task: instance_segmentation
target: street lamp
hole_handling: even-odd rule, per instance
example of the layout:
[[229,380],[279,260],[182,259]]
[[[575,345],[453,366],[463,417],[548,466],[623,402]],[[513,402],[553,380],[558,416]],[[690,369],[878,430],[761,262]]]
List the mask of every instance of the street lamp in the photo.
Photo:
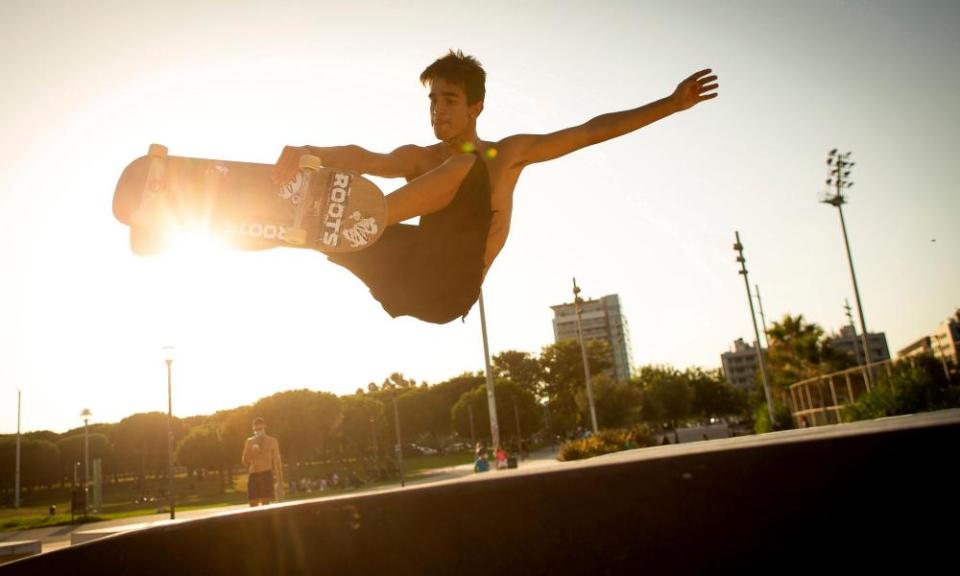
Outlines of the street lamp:
[[576,317],[577,331],[581,352],[589,408],[591,419],[593,434],[598,434],[598,427],[591,383],[591,376],[588,361],[587,353],[582,331],[581,307],[583,302],[579,295],[581,290],[577,285],[574,277],[573,280],[573,291]]
[[401,483],[401,487],[405,487],[405,478],[403,457],[402,450],[403,448],[398,406],[398,398],[400,393],[399,389],[393,399],[393,404],[395,425],[395,429],[397,441],[396,448],[397,455],[399,466],[400,477]]
[[19,509],[20,505],[20,473],[21,451],[21,435],[20,428],[21,406],[21,392],[18,387],[17,420],[16,450],[15,469],[15,484],[14,505],[15,509]]
[[500,445],[500,439],[498,418],[495,394],[495,389],[490,356],[487,334],[483,294],[481,290],[478,296],[484,353],[487,395],[492,444],[494,448]]
[[[829,168],[828,177],[825,182],[828,189],[821,199],[821,203],[830,204],[838,209],[846,252],[854,290],[854,294],[860,320],[862,345],[864,350],[865,374],[868,390],[872,383],[872,374],[870,352],[868,342],[868,335],[853,262],[842,207],[847,202],[843,192],[854,184],[850,179],[850,169],[856,164],[850,160],[851,152],[840,153],[837,149],[832,149],[828,154],[826,163]],[[836,192],[829,191],[832,186]]]
[[87,408],[84,408],[80,415],[84,423],[84,467],[83,480],[84,506],[85,514],[86,516],[87,503],[89,492],[88,488],[89,478],[89,446],[88,421],[92,414],[91,410]]
[[769,380],[758,327],[748,277],[748,272],[745,265],[746,260],[743,254],[743,246],[740,240],[739,233],[737,230],[735,236],[736,241],[733,247],[738,254],[736,261],[742,266],[739,272],[744,278],[753,326],[755,331],[757,355],[768,411],[771,427],[776,423],[772,394],[770,389]]
[[172,366],[175,348],[172,346],[165,346],[163,349],[167,372],[168,406],[167,432],[168,440],[168,491],[170,518],[171,520],[175,519],[175,504],[174,489],[173,460],[172,399]]

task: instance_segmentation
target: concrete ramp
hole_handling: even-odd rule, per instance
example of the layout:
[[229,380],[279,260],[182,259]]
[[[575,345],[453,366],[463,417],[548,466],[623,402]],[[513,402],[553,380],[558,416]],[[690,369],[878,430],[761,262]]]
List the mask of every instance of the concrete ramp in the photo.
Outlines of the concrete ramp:
[[312,502],[292,503],[128,532],[0,566],[0,575],[90,573],[131,574],[224,574],[232,576],[275,574],[636,574],[821,572],[825,573],[911,570],[915,574],[956,565],[957,477],[953,468],[960,443],[960,412],[949,412],[633,451],[555,467],[488,474],[445,483]]

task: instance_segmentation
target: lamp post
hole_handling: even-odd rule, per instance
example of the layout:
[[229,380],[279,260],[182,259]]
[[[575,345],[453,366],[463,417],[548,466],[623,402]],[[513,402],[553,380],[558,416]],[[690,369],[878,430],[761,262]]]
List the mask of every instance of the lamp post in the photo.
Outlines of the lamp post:
[[163,349],[167,372],[168,410],[167,428],[168,474],[168,493],[170,517],[171,520],[175,519],[175,507],[173,465],[173,434],[172,421],[173,417],[172,412],[172,366],[175,348],[172,346],[165,346]]
[[760,292],[759,287],[756,283],[755,285],[756,297],[759,311],[761,319],[761,324],[763,328],[763,332],[766,345],[769,349],[769,335],[763,306]]
[[[868,379],[867,385],[869,390],[872,383],[871,357],[868,342],[868,335],[853,262],[842,207],[847,202],[843,191],[854,184],[850,179],[850,169],[856,164],[850,160],[851,152],[839,153],[837,149],[833,149],[828,153],[827,164],[829,168],[828,176],[826,183],[828,190],[821,200],[824,204],[830,204],[838,209],[844,242],[854,290],[855,300],[859,316],[861,328],[861,336],[864,353],[864,362],[867,369],[865,375]],[[835,193],[829,190],[831,186],[835,188]]]
[[492,445],[495,448],[500,445],[500,438],[494,384],[487,335],[483,294],[481,289],[479,296],[479,306],[485,362],[486,383]]
[[393,402],[395,425],[395,429],[397,441],[396,449],[399,466],[401,484],[401,488],[405,486],[405,478],[403,457],[402,450],[402,439],[400,421],[399,417],[398,402],[399,392],[394,397]]
[[89,485],[89,445],[88,422],[89,418],[92,416],[92,412],[88,408],[84,408],[80,414],[83,419],[84,425],[84,463],[82,483],[84,498],[84,515],[86,515],[87,505],[89,494],[88,483]]
[[768,411],[771,427],[775,424],[775,414],[767,370],[753,303],[748,277],[748,272],[745,265],[745,258],[743,255],[743,246],[740,240],[738,230],[735,234],[736,241],[733,248],[738,254],[736,261],[742,266],[739,272],[744,278],[752,321],[755,333],[757,354],[765,396],[767,403]]
[[856,329],[848,300],[845,300],[845,304],[844,308],[851,331],[851,339],[857,365],[861,367],[861,358],[858,345],[857,344],[857,336]]
[[21,408],[21,392],[18,388],[17,417],[16,453],[15,466],[15,481],[14,506],[17,510],[20,506],[20,472],[21,450],[21,434],[20,430]]
[[582,310],[581,308],[583,301],[579,296],[581,289],[577,286],[575,278],[573,278],[573,289],[578,338],[580,346],[589,408],[591,418],[592,430],[594,434],[598,434],[598,427],[591,383],[591,376],[589,366],[587,353],[582,330]]

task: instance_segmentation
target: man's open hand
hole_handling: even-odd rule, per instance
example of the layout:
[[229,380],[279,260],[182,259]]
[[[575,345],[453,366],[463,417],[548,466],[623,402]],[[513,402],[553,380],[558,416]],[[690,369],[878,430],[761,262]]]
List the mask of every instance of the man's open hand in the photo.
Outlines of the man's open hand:
[[678,110],[686,110],[703,101],[715,98],[718,94],[717,90],[719,86],[718,81],[718,76],[713,74],[711,69],[704,69],[693,74],[681,82],[677,87],[671,97]]

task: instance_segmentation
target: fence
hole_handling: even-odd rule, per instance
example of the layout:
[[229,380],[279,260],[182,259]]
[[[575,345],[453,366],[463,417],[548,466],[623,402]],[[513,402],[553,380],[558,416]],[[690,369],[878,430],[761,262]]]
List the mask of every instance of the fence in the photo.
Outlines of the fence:
[[841,423],[841,411],[848,405],[856,402],[859,397],[877,387],[889,386],[892,375],[892,367],[891,360],[884,361],[819,376],[798,382],[789,387],[787,400],[796,427],[816,426]]

